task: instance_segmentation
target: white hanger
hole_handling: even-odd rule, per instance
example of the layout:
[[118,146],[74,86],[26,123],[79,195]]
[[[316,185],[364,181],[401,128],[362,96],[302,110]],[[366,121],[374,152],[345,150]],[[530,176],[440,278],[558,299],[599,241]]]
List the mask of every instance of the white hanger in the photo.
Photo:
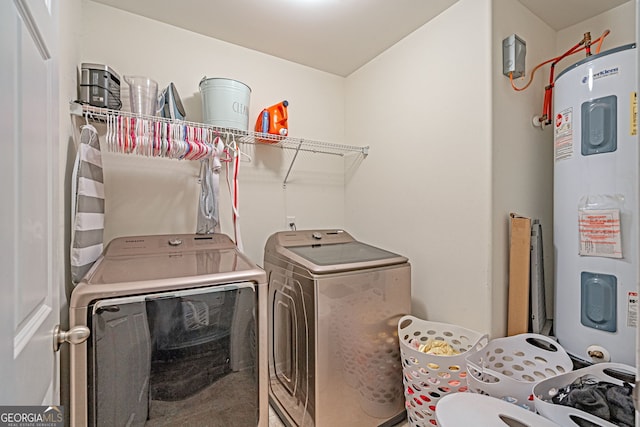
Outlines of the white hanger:
[[[227,133],[226,136],[225,146],[231,150],[235,156],[237,155],[240,159],[248,162],[252,162],[251,156],[241,150],[240,149],[236,140],[235,139],[235,133]],[[231,137],[231,142],[229,142],[229,137]]]

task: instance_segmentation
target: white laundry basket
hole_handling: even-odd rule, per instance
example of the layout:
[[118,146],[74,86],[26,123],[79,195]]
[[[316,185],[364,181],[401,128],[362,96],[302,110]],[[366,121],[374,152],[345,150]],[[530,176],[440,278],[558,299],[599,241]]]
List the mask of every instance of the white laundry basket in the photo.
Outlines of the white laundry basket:
[[[437,401],[446,395],[457,392],[467,392],[466,369],[465,356],[482,348],[488,341],[488,335],[458,326],[449,324],[427,321],[408,315],[401,318],[398,323],[398,335],[402,360],[405,403],[409,423],[414,427],[438,426],[435,414]],[[418,351],[412,344],[415,340],[419,343],[425,343],[430,339],[444,341],[461,354],[451,356],[433,355]]]
[[486,394],[493,397],[500,398],[533,411],[534,407],[532,394],[534,386],[542,380],[572,371],[573,364],[567,353],[558,343],[543,335],[535,334],[520,334],[510,337],[493,339],[481,351],[467,355],[466,359],[468,372],[467,381],[471,392]]
[[582,377],[590,377],[598,381],[604,381],[623,386],[624,382],[615,372],[621,372],[631,377],[635,376],[636,368],[627,365],[616,363],[599,363],[541,381],[533,388],[535,407],[537,412],[547,418],[565,427],[585,425],[591,425],[603,427],[617,427],[618,425],[581,410],[573,407],[556,404],[550,401],[551,397],[556,394],[562,389]]
[[456,393],[444,397],[438,404],[437,418],[440,427],[556,427],[560,427],[560,425],[542,416],[499,399],[484,395],[473,393]]

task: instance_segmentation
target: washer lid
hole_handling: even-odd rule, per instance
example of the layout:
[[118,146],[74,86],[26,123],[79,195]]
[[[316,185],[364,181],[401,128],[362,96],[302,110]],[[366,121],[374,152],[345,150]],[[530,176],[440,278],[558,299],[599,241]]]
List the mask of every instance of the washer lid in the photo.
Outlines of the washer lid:
[[358,241],[345,231],[340,229],[312,229],[281,232],[276,232],[269,237],[265,246],[265,262],[279,260],[286,263],[295,263],[305,268],[312,273],[322,274],[364,269],[408,263],[408,258]]
[[296,260],[308,268],[311,272],[318,273],[330,273],[330,272],[371,268],[402,263],[406,263],[409,260],[404,256],[357,241],[328,244],[317,244],[302,246],[289,247],[285,249],[298,257],[291,256],[292,259]]
[[359,242],[344,243],[324,245],[314,245],[295,247],[290,247],[289,250],[320,266],[324,266],[336,264],[346,264],[360,262],[371,262],[383,260],[394,259],[401,256],[400,255],[372,246]]

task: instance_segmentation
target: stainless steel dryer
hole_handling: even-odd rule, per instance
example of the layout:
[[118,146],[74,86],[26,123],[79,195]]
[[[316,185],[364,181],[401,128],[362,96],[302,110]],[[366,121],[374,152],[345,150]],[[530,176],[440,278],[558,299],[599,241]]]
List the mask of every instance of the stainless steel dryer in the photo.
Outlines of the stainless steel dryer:
[[70,304],[70,327],[85,326],[91,331],[88,341],[70,346],[71,396],[71,426],[147,426],[176,425],[266,427],[268,423],[266,295],[266,273],[238,251],[234,243],[225,234],[209,235],[171,235],[115,238],[72,293]]
[[284,422],[291,426],[316,426],[320,427],[393,425],[405,417],[401,362],[397,334],[397,322],[400,317],[410,312],[411,296],[411,268],[406,257],[357,241],[344,230],[308,230],[276,233],[269,237],[265,247],[264,264],[269,284],[268,310],[269,322],[269,396],[271,404]]

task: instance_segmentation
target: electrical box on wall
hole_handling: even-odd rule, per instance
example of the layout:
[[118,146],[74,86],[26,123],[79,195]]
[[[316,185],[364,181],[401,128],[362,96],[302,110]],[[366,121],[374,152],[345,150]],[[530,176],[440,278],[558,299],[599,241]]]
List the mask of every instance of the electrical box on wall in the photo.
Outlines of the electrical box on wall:
[[511,72],[512,74],[513,78],[518,78],[524,75],[525,70],[526,42],[515,34],[513,34],[503,40],[502,44],[503,52],[503,74],[508,77]]

